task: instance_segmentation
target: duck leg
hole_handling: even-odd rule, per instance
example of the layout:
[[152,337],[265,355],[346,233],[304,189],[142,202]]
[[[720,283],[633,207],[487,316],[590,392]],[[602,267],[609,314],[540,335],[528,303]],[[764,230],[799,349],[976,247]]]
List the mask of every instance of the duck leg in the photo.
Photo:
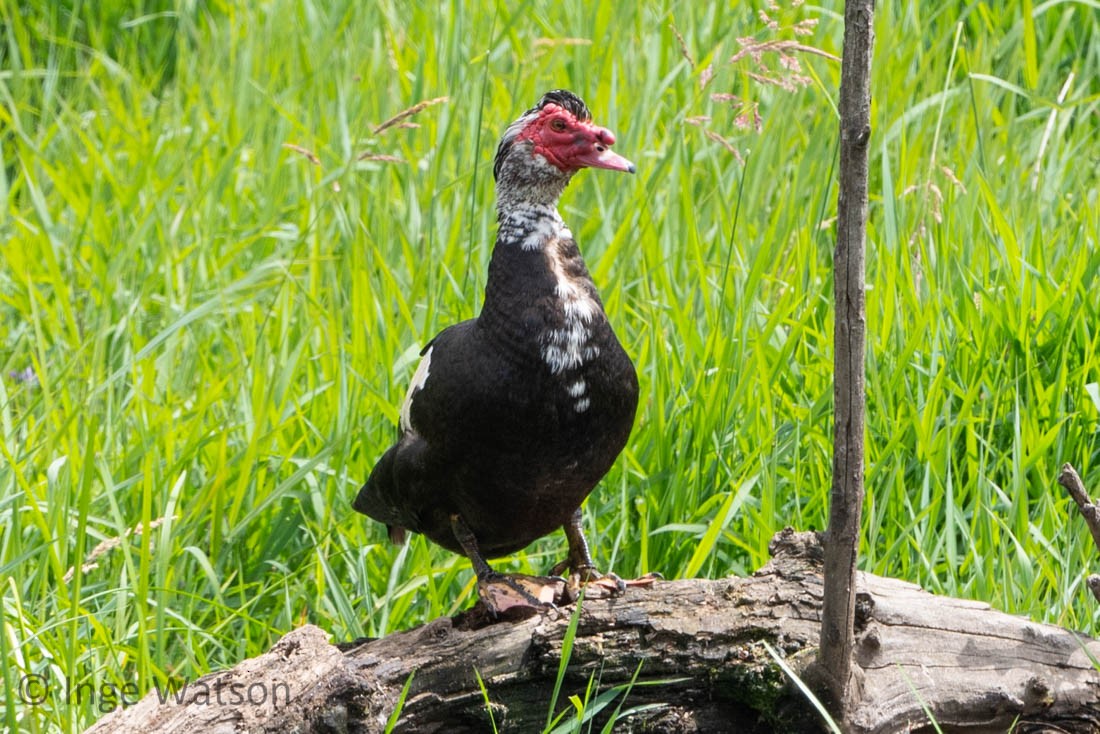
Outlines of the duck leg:
[[588,544],[583,532],[582,523],[583,516],[579,506],[563,527],[568,543],[568,557],[551,568],[551,575],[563,575],[567,570],[578,576],[582,584],[605,577],[596,568],[591,556]]
[[450,517],[453,534],[472,564],[478,583],[478,595],[493,615],[497,615],[513,607],[528,607],[538,609],[553,607],[553,600],[561,595],[564,589],[564,579],[503,574],[492,569],[482,555],[475,536],[463,519],[457,513]]
[[579,507],[563,527],[567,539],[569,551],[566,559],[555,565],[551,571],[551,575],[560,575],[567,571],[571,571],[569,582],[570,591],[579,591],[580,586],[592,584],[603,591],[602,595],[616,595],[625,591],[627,586],[648,586],[661,577],[658,573],[647,574],[637,579],[625,581],[612,572],[600,573],[592,560],[588,544],[583,532],[581,511]]

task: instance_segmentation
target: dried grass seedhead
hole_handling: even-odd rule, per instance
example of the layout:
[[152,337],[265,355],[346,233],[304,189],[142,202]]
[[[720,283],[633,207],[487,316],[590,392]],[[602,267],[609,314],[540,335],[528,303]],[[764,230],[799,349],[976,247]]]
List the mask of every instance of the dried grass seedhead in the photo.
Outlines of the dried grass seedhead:
[[[714,92],[709,95],[710,102],[728,105],[732,115],[729,132],[706,126],[712,119],[707,115],[696,115],[685,118],[685,123],[702,128],[707,138],[719,144],[743,163],[746,155],[730,138],[728,134],[759,134],[763,127],[763,117],[760,110],[760,102],[751,96],[752,86],[775,88],[787,93],[794,93],[811,85],[814,79],[807,73],[799,56],[810,54],[836,62],[841,61],[837,56],[799,40],[814,34],[819,18],[803,18],[785,27],[776,17],[783,12],[800,8],[803,0],[792,0],[784,5],[774,0],[756,14],[760,27],[755,35],[736,39],[740,49],[723,63],[709,64],[698,72],[700,89],[706,89],[726,67],[743,67],[738,70],[750,80],[751,86],[739,94],[727,91]],[[695,70],[695,59],[686,40],[674,24],[669,24],[684,57]]]
[[567,47],[587,46],[592,45],[592,40],[587,38],[572,37],[560,38],[553,38],[541,37],[534,40],[533,45],[534,53],[533,55],[536,59],[558,48]]
[[673,23],[670,22],[670,27],[678,42],[682,56],[687,60],[692,69],[696,68],[696,63],[688,48],[687,44],[683,36]]
[[[402,129],[417,129],[421,125],[409,119],[428,108],[448,101],[449,97],[443,96],[419,102],[399,112],[373,128],[371,132],[373,136],[379,136],[391,130]],[[404,159],[394,155],[376,152],[368,150],[355,156],[355,161],[366,161],[386,163],[405,163]],[[315,166],[322,167],[322,161],[319,155],[307,147],[291,142],[283,142],[282,147],[300,155]],[[331,184],[333,191],[337,192],[341,190],[339,182],[335,180]]]
[[371,132],[375,135],[379,135],[389,129],[397,126],[407,119],[421,112],[429,107],[448,101],[449,98],[445,96],[444,96],[421,101],[408,108],[398,113],[384,122],[376,126]]
[[[147,526],[140,523],[126,530],[121,536],[105,539],[98,544],[86,558],[81,567],[81,573],[87,573],[99,567],[98,560],[101,556],[118,547],[130,536],[140,536],[146,531],[150,531],[157,528],[169,518],[161,517],[150,521]],[[63,578],[63,582],[67,584],[71,582],[75,575],[75,567],[70,567]],[[172,521],[176,520],[179,516],[172,516]],[[153,540],[149,539],[150,545]]]
[[[901,196],[905,197],[920,194],[920,208],[923,213],[908,241],[911,245],[927,233],[927,223],[924,216],[930,215],[937,224],[942,223],[945,197],[943,190],[932,177],[932,171],[924,182],[907,186],[902,192]],[[965,194],[968,190],[950,167],[941,164],[938,169],[947,183],[957,191]]]

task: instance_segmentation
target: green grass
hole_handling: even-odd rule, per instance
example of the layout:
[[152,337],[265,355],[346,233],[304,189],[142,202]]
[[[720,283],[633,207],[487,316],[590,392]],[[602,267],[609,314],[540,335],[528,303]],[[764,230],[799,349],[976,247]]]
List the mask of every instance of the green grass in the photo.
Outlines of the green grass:
[[[778,11],[781,30],[768,30],[749,4],[728,8],[681,0],[635,5],[528,0],[481,11],[478,4],[178,2],[91,3],[0,4],[0,566],[5,725],[10,731],[76,731],[101,715],[93,701],[64,701],[65,683],[133,683],[143,692],[164,679],[190,679],[264,650],[287,630],[309,620],[344,638],[404,628],[470,604],[474,594],[469,564],[418,539],[397,549],[348,502],[392,438],[414,351],[444,325],[477,314],[495,227],[490,166],[499,131],[549,87],[578,91],[640,170],[634,178],[600,171],[581,173],[562,201],[617,330],[639,367],[643,395],[636,428],[624,455],[585,506],[597,562],[623,574],[745,574],[765,561],[769,537],[785,525],[823,528],[831,458],[831,287],[839,65],[820,56],[798,56],[810,84],[793,92],[752,80],[752,60],[729,64],[741,37],[794,39],[789,26],[808,17],[821,20],[805,43],[838,54],[843,30],[838,3]],[[1073,462],[1092,491],[1100,494],[1100,139],[1100,32],[1095,1],[877,5],[868,256],[868,438],[864,568],[1096,634],[1100,618],[1081,583],[1098,558],[1074,508],[1054,481],[1062,462]],[[564,549],[554,536],[499,564],[501,570],[546,570]],[[736,127],[737,111],[713,93],[734,94],[759,107],[761,132]],[[51,694],[37,706],[20,703],[19,680],[28,673],[48,676]],[[372,130],[415,102],[448,96],[410,119],[420,127]],[[82,570],[97,543],[120,541]],[[707,131],[723,136],[745,159],[744,165]]]

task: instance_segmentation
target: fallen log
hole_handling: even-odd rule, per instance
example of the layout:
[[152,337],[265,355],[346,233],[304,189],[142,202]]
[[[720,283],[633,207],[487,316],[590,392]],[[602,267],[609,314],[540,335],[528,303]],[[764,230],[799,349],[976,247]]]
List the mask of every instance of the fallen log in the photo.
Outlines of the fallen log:
[[[490,716],[501,731],[535,732],[543,729],[573,608],[544,612],[522,619],[489,620],[477,609],[378,639],[333,646],[321,629],[310,625],[291,631],[267,653],[191,683],[180,701],[153,690],[135,705],[110,713],[88,731],[96,733],[205,732],[383,732],[408,683],[395,732],[491,732]],[[659,582],[612,599],[588,599],[582,603],[558,711],[594,681],[600,691],[621,687],[594,727],[596,731],[618,705],[635,712],[619,720],[615,731],[686,732],[818,731],[821,725],[808,701],[786,679],[766,646],[780,652],[795,671],[806,671],[816,657],[822,596],[821,548],[815,534],[785,531],[772,540],[773,559],[750,578]],[[999,612],[984,603],[934,596],[909,583],[862,573],[858,577],[855,659],[862,674],[849,724],[853,732],[932,731],[929,713],[943,732],[1100,732],[1100,642],[1067,630]],[[487,706],[476,675],[482,678],[490,702]],[[637,679],[623,700],[623,690],[635,675]]]

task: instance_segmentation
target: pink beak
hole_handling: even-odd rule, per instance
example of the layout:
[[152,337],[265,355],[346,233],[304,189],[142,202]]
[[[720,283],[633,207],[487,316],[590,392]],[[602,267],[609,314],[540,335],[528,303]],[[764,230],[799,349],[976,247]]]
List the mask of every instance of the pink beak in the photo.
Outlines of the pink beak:
[[596,143],[587,151],[574,157],[572,162],[584,166],[625,172],[633,174],[637,169],[632,162],[616,153],[602,143]]

